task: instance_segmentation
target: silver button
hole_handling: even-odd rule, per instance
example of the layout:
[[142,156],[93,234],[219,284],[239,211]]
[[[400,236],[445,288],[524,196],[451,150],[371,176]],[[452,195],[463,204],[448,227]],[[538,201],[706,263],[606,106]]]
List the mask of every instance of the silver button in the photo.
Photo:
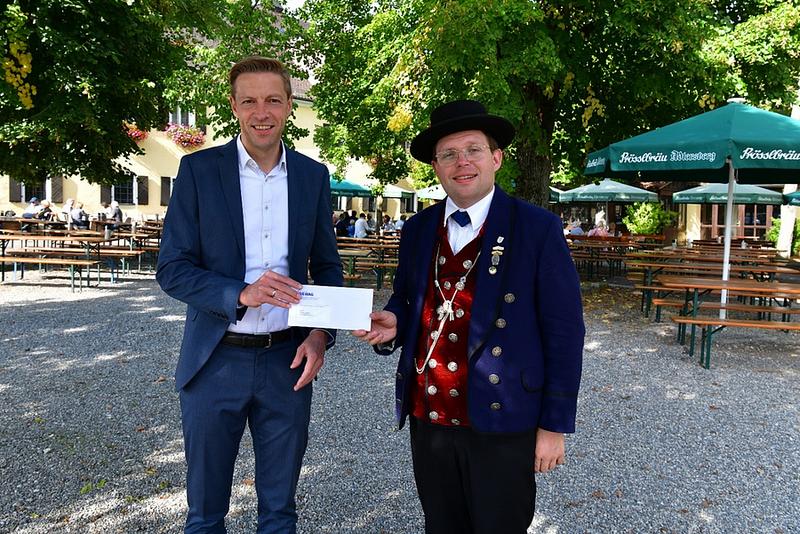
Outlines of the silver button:
[[438,338],[439,334],[439,332],[437,331],[433,331],[432,333],[431,331],[430,337],[435,340],[436,339]]
[[493,275],[497,273],[497,268],[493,265],[491,266],[490,266],[488,270],[489,270],[489,274]]
[[450,333],[448,336],[449,341],[453,342],[457,342],[458,340],[458,335],[455,333]]
[[433,395],[437,393],[438,391],[437,387],[435,385],[431,385],[427,387],[427,392],[429,395]]
[[469,269],[473,264],[472,260],[465,260],[462,265],[465,269]]
[[497,328],[501,328],[499,329],[505,328],[506,324],[506,323],[505,319],[501,318],[498,318],[495,323]]
[[440,265],[444,265],[446,261],[446,258],[442,256],[440,256],[438,260],[438,262]]
[[495,402],[490,404],[490,408],[495,411],[497,411],[501,409],[501,405],[499,402]]
[[432,369],[436,368],[438,364],[437,360],[432,358],[431,358],[428,363],[428,366]]
[[458,365],[456,362],[452,361],[447,364],[448,371],[449,370],[452,372],[456,372],[458,369]]
[[459,308],[461,309],[459,309],[455,311],[455,315],[457,318],[461,318],[463,317],[465,313],[463,309]]
[[429,418],[432,420],[436,420],[439,418],[439,414],[435,411],[431,411],[429,414]]
[[396,378],[399,380],[402,380],[403,378],[403,374],[401,372],[397,372],[396,374]]
[[515,300],[515,295],[512,293],[507,293],[506,295],[505,293],[504,299],[506,303],[513,303]]
[[449,281],[445,281],[443,285],[444,288],[448,290],[451,289],[452,285]]
[[501,356],[502,352],[502,348],[499,346],[494,346],[491,352],[492,356],[497,357]]
[[465,287],[465,284],[462,282],[460,281],[455,284],[456,289],[460,290],[458,291],[463,291]]
[[496,385],[500,383],[500,377],[496,374],[490,374],[489,377],[489,382],[494,385]]
[[453,425],[460,425],[460,420],[455,418],[454,418],[450,420]]
[[449,395],[454,398],[459,396],[459,394],[458,390],[454,389],[450,389],[449,391]]

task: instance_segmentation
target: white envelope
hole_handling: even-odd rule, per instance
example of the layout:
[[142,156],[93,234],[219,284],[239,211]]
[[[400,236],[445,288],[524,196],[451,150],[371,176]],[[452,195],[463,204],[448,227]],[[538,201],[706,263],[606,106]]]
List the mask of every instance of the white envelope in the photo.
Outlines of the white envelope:
[[373,289],[308,285],[304,285],[300,292],[300,303],[292,305],[289,309],[288,318],[288,326],[295,326],[317,328],[326,328],[346,330],[370,330],[371,322],[369,316],[372,311],[373,301]]

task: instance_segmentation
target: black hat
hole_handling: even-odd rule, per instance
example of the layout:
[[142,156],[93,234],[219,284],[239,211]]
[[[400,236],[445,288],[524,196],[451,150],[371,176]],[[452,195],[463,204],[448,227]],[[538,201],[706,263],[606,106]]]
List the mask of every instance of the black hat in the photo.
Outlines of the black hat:
[[511,142],[515,134],[515,130],[512,124],[504,118],[488,114],[485,107],[479,102],[472,100],[458,100],[441,105],[432,111],[430,127],[422,131],[412,140],[410,148],[411,155],[416,159],[425,163],[431,163],[434,157],[434,151],[436,144],[441,138],[454,133],[470,130],[480,130],[495,140],[500,148],[506,148]]

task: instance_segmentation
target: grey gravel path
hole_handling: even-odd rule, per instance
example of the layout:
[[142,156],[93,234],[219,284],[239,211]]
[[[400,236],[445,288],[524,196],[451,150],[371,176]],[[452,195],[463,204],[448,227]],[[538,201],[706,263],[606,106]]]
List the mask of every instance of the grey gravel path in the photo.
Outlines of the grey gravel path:
[[[653,323],[639,315],[637,297],[623,289],[587,288],[587,342],[577,435],[568,437],[568,464],[554,473],[539,477],[538,511],[530,533],[627,532],[800,533],[800,335],[728,331],[715,338],[713,368],[705,371],[674,342],[672,325]],[[161,294],[151,276],[130,276],[121,284],[70,293],[66,279],[28,273],[22,282],[0,284],[0,532],[181,533],[184,508],[182,441],[172,374],[182,329],[183,306]],[[422,521],[413,486],[406,431],[395,432],[392,413],[394,358],[377,356],[346,333],[331,353],[315,387],[310,444],[298,491],[302,533],[421,533]],[[254,532],[253,456],[246,436],[237,468],[229,526],[230,533]],[[388,296],[382,291],[375,299],[381,304]]]

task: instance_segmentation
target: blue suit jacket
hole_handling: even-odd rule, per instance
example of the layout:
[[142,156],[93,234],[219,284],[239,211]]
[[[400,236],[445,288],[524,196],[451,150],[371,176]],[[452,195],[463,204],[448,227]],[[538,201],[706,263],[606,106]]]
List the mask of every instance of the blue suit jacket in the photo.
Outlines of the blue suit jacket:
[[[176,373],[176,389],[184,388],[206,362],[230,324],[237,321],[237,307],[239,294],[245,286],[245,245],[237,149],[235,139],[225,145],[200,151],[182,158],[165,221],[160,250],[156,278],[162,289],[172,297],[188,304],[183,341]],[[286,156],[288,180],[288,232],[290,277],[303,284],[308,283],[308,271],[316,284],[339,286],[343,283],[342,268],[332,227],[329,174],[323,165],[288,148]]]
[[[581,370],[584,330],[579,280],[564,237],[560,220],[550,212],[511,197],[497,186],[486,221],[481,251],[474,273],[477,277],[468,338],[468,411],[473,428],[485,432],[519,432],[539,427],[556,432],[573,432]],[[394,312],[398,319],[398,334],[393,347],[378,352],[388,353],[402,346],[396,379],[396,414],[401,428],[409,412],[409,388],[414,379],[418,340],[429,332],[420,332],[420,320],[425,292],[430,279],[437,229],[442,220],[445,203],[441,202],[408,219],[403,229],[394,291],[385,309]],[[505,247],[495,274],[489,272],[493,246]],[[491,384],[489,374],[499,375],[500,383]]]

